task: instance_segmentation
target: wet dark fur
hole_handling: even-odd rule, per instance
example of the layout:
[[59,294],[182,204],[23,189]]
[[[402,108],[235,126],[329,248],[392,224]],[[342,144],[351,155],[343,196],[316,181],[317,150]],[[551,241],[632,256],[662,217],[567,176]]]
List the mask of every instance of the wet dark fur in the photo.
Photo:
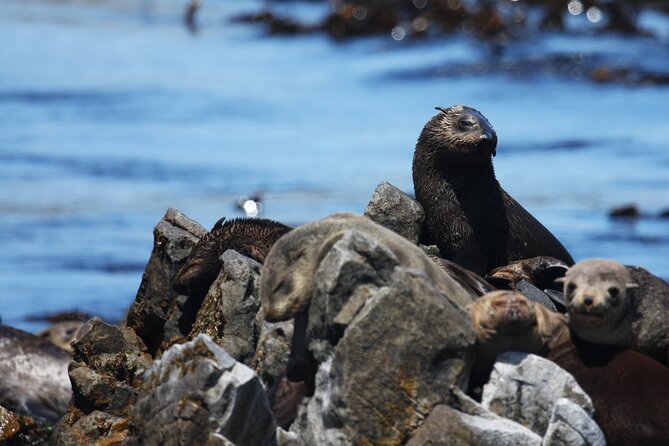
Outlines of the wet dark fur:
[[516,261],[507,265],[496,268],[490,272],[485,278],[485,280],[501,289],[515,289],[516,284],[522,280],[526,280],[540,289],[553,289],[558,291],[562,291],[562,285],[555,282],[555,279],[564,276],[568,268],[565,262],[550,256],[539,256],[531,258]]
[[669,369],[657,361],[641,353],[631,350],[620,351],[618,348],[593,344],[580,340],[572,333],[572,341],[565,342],[551,351],[547,357],[572,374],[583,389],[591,398],[595,409],[595,420],[602,430],[609,446],[648,445],[669,445]]
[[572,257],[554,236],[518,203],[502,189],[495,177],[492,161],[496,148],[497,136],[485,117],[474,109],[462,106],[453,106],[434,116],[425,126],[418,140],[413,159],[413,178],[416,197],[423,207],[426,215],[424,242],[437,244],[443,256],[481,275],[495,268],[517,260],[543,255],[556,257],[571,266],[574,262]]
[[204,297],[219,273],[222,265],[220,257],[226,250],[232,249],[259,262],[263,263],[272,245],[283,235],[293,229],[276,221],[265,219],[242,218],[225,222],[219,220],[210,233],[203,237],[193,249],[186,261],[173,281],[173,287],[178,293],[193,296]]

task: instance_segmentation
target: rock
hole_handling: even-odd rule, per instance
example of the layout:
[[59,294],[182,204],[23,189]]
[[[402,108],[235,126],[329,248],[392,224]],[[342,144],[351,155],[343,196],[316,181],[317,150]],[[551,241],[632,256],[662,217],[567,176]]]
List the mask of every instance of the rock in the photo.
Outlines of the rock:
[[622,205],[614,208],[609,211],[609,217],[614,218],[618,218],[622,217],[633,218],[639,217],[641,214],[636,204],[625,204],[627,205]]
[[[473,357],[475,336],[468,316],[458,301],[470,302],[473,297],[451,283],[452,288],[466,294],[455,297],[443,293],[424,271],[404,266],[387,245],[365,232],[351,230],[345,232],[324,257],[315,275],[315,288],[308,312],[307,345],[319,364],[314,397],[300,409],[294,430],[305,444],[403,444],[426,416],[434,405],[444,401],[452,384],[465,388]],[[445,274],[440,280],[453,280]],[[296,325],[295,338],[300,334]],[[416,246],[415,251],[424,255]]]
[[389,183],[384,181],[377,186],[368,205],[364,211],[364,215],[374,221],[406,238],[415,244],[418,244],[425,216],[422,206],[416,201],[394,186]]
[[535,355],[516,352],[508,352],[499,356],[488,383],[484,386],[481,401],[483,407],[500,416],[508,418],[524,425],[543,436],[547,428],[556,403],[561,398],[565,398],[582,407],[589,416],[595,414],[591,399],[579,386],[573,376],[568,373],[551,361]]
[[133,329],[140,336],[147,346],[151,354],[155,354],[164,339],[164,326],[178,294],[172,288],[173,276],[178,272],[181,265],[200,238],[207,234],[207,230],[180,212],[170,208],[154,229],[154,244],[151,256],[142,277],[135,301],[130,307],[127,317],[127,326]]
[[70,344],[74,339],[79,329],[84,323],[80,321],[64,321],[55,323],[51,326],[37,333],[38,336],[69,352],[72,352],[72,348]]
[[118,417],[102,411],[95,410],[86,416],[80,416],[65,430],[59,430],[58,427],[51,440],[51,446],[62,446],[92,444],[99,445],[120,446],[127,435],[128,425],[127,419],[123,417]]
[[293,334],[293,320],[275,323],[264,322],[262,326],[253,363],[253,368],[271,395],[280,380],[286,373],[288,360],[291,350],[291,346]]
[[15,413],[0,406],[0,443],[4,446],[35,446],[47,444],[52,434],[53,429],[53,425],[48,421],[33,418]]
[[13,437],[17,436],[20,431],[20,421],[18,415],[0,406],[0,442],[5,442]]
[[204,334],[200,334],[193,341],[170,347],[148,372],[133,410],[131,420],[131,435],[127,440],[127,445],[211,445],[215,444],[266,445],[275,435],[276,429],[265,393],[261,383],[251,369],[236,361]]
[[190,335],[191,340],[201,333],[206,334],[236,360],[251,365],[254,356],[262,322],[258,315],[260,304],[258,289],[260,270],[261,264],[232,250],[228,250],[221,257],[223,264],[220,274],[210,289],[198,313]]
[[61,418],[66,412],[71,394],[71,387],[67,372],[71,358],[68,352],[37,336],[8,326],[0,325],[0,405],[17,413],[54,422]]
[[51,441],[55,445],[82,444],[118,444],[127,435],[129,411],[136,400],[138,387],[141,385],[144,372],[151,367],[152,358],[146,351],[146,347],[131,328],[121,328],[107,324],[97,317],[82,325],[73,344],[73,361],[70,366],[69,375],[72,385],[72,403],[66,416],[59,421]]
[[565,398],[561,398],[557,402],[552,413],[542,446],[556,446],[560,445],[581,446],[606,446],[606,441],[600,428],[582,407],[570,400]]
[[460,392],[453,394],[455,400],[450,403],[458,409],[441,404],[434,407],[425,421],[406,445],[411,446],[492,446],[541,445],[541,437],[523,426],[510,420],[499,417],[488,411]]

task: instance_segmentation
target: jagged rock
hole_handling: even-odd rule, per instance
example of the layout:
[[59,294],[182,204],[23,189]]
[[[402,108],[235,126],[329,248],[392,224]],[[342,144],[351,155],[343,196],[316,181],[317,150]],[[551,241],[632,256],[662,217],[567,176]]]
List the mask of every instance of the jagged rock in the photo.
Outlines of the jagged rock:
[[581,446],[606,446],[606,440],[600,428],[582,407],[570,400],[565,398],[560,398],[557,402],[555,406],[543,441],[542,446],[556,446],[560,445]]
[[389,183],[384,181],[378,185],[373,194],[371,199],[364,212],[364,215],[379,224],[392,230],[416,244],[418,244],[425,216],[422,206],[417,202],[399,189]]
[[591,399],[578,385],[573,376],[549,360],[532,354],[513,352],[508,352],[499,356],[488,383],[484,386],[482,396],[482,406],[498,415],[518,422],[528,427],[533,431],[543,436],[548,426],[551,415],[559,398],[566,398],[584,409],[588,416],[592,416],[594,411]]
[[151,256],[142,277],[135,301],[129,309],[127,317],[127,326],[133,329],[140,336],[147,346],[151,354],[155,354],[164,339],[164,326],[178,294],[172,289],[173,276],[178,272],[181,265],[200,238],[207,234],[207,230],[180,212],[170,208],[154,229],[154,244]]
[[54,422],[61,418],[67,410],[71,394],[71,386],[67,375],[68,365],[71,359],[68,352],[37,336],[8,326],[0,325],[0,404],[6,408],[15,412]]
[[164,353],[161,359],[156,361],[147,374],[132,413],[131,424],[132,435],[125,442],[129,445],[211,445],[215,444],[266,445],[275,435],[276,429],[265,393],[260,382],[251,369],[236,361],[203,333],[192,341],[181,345],[174,345]]
[[451,391],[450,406],[440,405],[435,406],[423,424],[419,427],[407,446],[490,446],[541,445],[541,439],[538,435],[525,427],[508,419],[502,418],[488,411],[456,388]]
[[127,434],[128,428],[128,422],[126,418],[115,416],[105,412],[96,410],[85,416],[79,416],[64,430],[59,430],[63,425],[59,425],[50,442],[51,446],[61,446],[93,444],[98,445],[120,446]]
[[253,363],[253,367],[259,377],[266,387],[271,393],[281,379],[286,373],[288,359],[291,351],[291,347],[294,325],[292,320],[275,323],[264,322],[261,329],[255,356]]
[[[305,444],[403,444],[435,404],[442,402],[451,385],[466,386],[472,359],[475,336],[468,316],[459,302],[470,302],[474,297],[452,283],[450,287],[465,295],[445,295],[424,271],[405,267],[388,245],[378,240],[371,234],[354,229],[345,232],[324,257],[315,275],[315,288],[308,312],[307,343],[309,349],[319,363],[314,397],[300,409],[294,430]],[[453,280],[445,274],[439,279],[447,282]],[[416,255],[425,256],[418,247],[414,247]],[[389,238],[404,240],[391,232]],[[300,335],[296,325],[294,337]],[[405,256],[414,255],[414,251],[408,251]]]
[[73,361],[70,365],[69,371],[73,397],[68,413],[58,424],[51,440],[52,445],[108,443],[113,444],[120,444],[120,440],[127,434],[127,419],[129,412],[137,397],[137,388],[141,385],[144,372],[152,365],[152,359],[141,339],[129,328],[121,328],[107,324],[97,317],[83,324],[72,344],[73,350]]
[[4,442],[7,441],[18,434],[20,430],[20,421],[18,415],[0,406],[0,442]]
[[232,250],[228,250],[221,257],[223,264],[221,272],[206,297],[197,315],[189,338],[193,338],[201,333],[205,333],[235,359],[250,366],[254,356],[262,322],[262,318],[258,314],[260,307],[258,288],[261,264]]

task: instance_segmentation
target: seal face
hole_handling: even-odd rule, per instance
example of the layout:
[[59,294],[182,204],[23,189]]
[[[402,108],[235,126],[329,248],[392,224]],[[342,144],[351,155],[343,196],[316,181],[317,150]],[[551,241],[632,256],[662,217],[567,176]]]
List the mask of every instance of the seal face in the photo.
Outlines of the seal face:
[[478,299],[468,307],[473,326],[477,335],[477,354],[475,363],[472,370],[470,388],[474,388],[486,382],[497,356],[505,351],[519,351],[537,354],[545,354],[548,349],[568,336],[567,322],[566,317],[560,314],[551,312],[541,305],[529,300],[520,293],[502,290],[497,290],[489,293]]
[[630,345],[632,334],[628,332],[629,324],[622,323],[633,311],[633,302],[627,290],[637,287],[626,267],[615,261],[604,259],[588,259],[580,262],[569,269],[564,278],[564,295],[568,302],[568,310],[571,326],[578,336],[587,341],[599,344],[605,344],[625,346]]
[[413,157],[413,178],[417,201],[423,206],[426,215],[424,237],[424,244],[436,244],[444,257],[457,263],[461,266],[482,275],[495,268],[518,260],[540,256],[552,256],[570,265],[574,263],[572,257],[554,236],[519,204],[502,189],[495,177],[491,158],[496,154],[497,135],[488,121],[478,110],[461,105],[457,105],[447,108],[439,108],[440,112],[428,121],[420,135]]

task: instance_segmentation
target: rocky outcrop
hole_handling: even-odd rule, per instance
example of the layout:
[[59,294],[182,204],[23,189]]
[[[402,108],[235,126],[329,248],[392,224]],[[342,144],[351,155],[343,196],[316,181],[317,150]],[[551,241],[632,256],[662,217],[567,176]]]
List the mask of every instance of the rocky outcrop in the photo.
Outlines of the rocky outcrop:
[[[541,436],[545,434],[557,403],[561,398],[565,398],[582,408],[584,413],[590,418],[594,413],[591,399],[579,386],[573,376],[568,373],[551,361],[532,354],[513,352],[508,352],[499,356],[488,383],[483,387],[482,402],[483,407],[500,416],[511,419],[526,426]],[[562,416],[558,419],[564,421],[572,418]],[[564,413],[564,407],[557,415]]]
[[431,412],[429,416],[417,430],[412,439],[408,442],[407,446],[512,446],[518,445],[531,446],[540,446],[542,441],[540,436],[521,425],[508,419],[500,417],[488,411],[470,398],[453,388],[451,392],[450,405],[437,405]]
[[[163,343],[169,343],[172,339],[189,334],[180,331],[177,322],[178,318],[172,318],[175,322],[165,327],[166,322],[177,305],[186,306],[187,297],[178,295],[172,288],[172,282],[180,267],[200,238],[207,234],[206,229],[177,210],[169,209],[154,229],[154,243],[151,256],[143,274],[137,295],[127,314],[127,326],[133,329],[145,343],[151,354],[155,354]],[[181,308],[176,308],[177,313],[182,313]]]
[[186,344],[173,346],[164,353],[161,359],[156,361],[147,374],[131,417],[131,435],[124,444],[131,445],[222,445],[226,444],[247,445],[266,445],[275,435],[275,427],[267,399],[261,383],[250,368],[236,361],[206,335],[202,334]]
[[416,201],[394,186],[389,183],[384,181],[378,185],[373,194],[369,203],[364,211],[364,215],[379,224],[397,233],[412,242],[418,244],[420,238],[425,215],[422,206]]
[[251,366],[254,357],[262,323],[262,317],[259,313],[260,303],[258,288],[261,264],[232,250],[228,250],[221,256],[222,264],[221,272],[208,293],[198,313],[190,335],[192,339],[201,333],[206,334],[236,360]]
[[141,385],[144,372],[151,366],[152,358],[146,351],[146,347],[132,329],[113,326],[105,323],[97,317],[82,325],[73,344],[73,360],[69,368],[69,375],[72,386],[72,401],[67,414],[59,423],[51,439],[52,445],[83,444],[92,444],[96,442],[106,442],[111,443],[122,440],[127,433],[127,419],[129,412],[137,397],[137,388]]
[[556,446],[560,445],[581,446],[606,446],[606,441],[601,430],[591,417],[582,407],[570,400],[565,398],[560,398],[555,404],[543,442],[541,446]]
[[[314,396],[300,410],[297,421],[291,429],[306,444],[403,444],[436,404],[443,402],[451,385],[466,387],[473,354],[475,336],[469,318],[460,302],[471,302],[474,296],[467,293],[438,268],[429,270],[451,294],[443,292],[425,271],[412,268],[412,263],[403,261],[409,256],[420,258],[431,265],[421,250],[394,233],[359,217],[341,216],[338,227],[342,237],[323,252],[311,282],[313,286],[304,332],[296,324],[294,337],[305,337],[304,344],[318,364]],[[404,248],[400,257],[395,250],[398,244]],[[271,253],[264,265],[272,268]],[[300,227],[289,235],[299,237]],[[274,248],[283,249],[280,240]],[[318,232],[318,227],[308,229]]]

